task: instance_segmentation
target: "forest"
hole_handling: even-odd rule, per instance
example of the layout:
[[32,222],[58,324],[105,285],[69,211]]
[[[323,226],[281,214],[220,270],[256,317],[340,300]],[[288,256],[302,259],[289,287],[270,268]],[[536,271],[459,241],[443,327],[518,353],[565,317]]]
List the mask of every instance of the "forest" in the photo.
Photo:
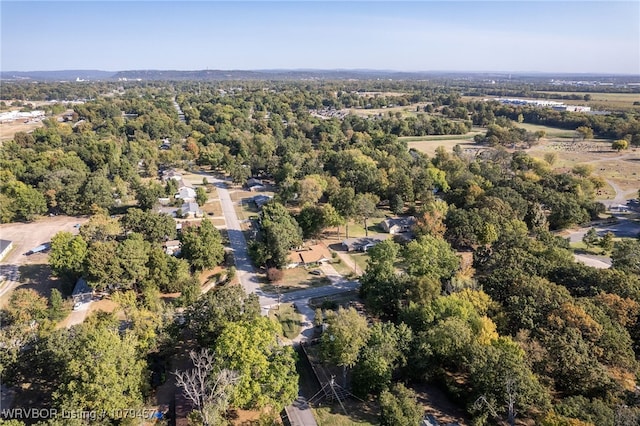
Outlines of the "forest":
[[[494,94],[481,85],[419,81],[274,81],[73,83],[4,84],[2,98],[29,101],[54,99],[71,110],[71,122],[56,120],[57,109],[32,133],[19,132],[0,147],[0,223],[29,222],[46,215],[88,216],[77,235],[61,231],[51,240],[50,270],[64,285],[47,298],[32,290],[16,289],[2,312],[0,368],[4,384],[22,389],[21,397],[40,407],[101,411],[108,414],[90,424],[136,424],[117,413],[122,407],[142,407],[171,374],[172,359],[189,358],[193,369],[175,375],[187,391],[190,371],[205,377],[210,396],[192,403],[192,424],[227,424],[232,409],[262,409],[259,424],[273,424],[278,413],[298,396],[297,352],[282,343],[282,325],[261,315],[258,297],[235,283],[233,261],[225,253],[228,237],[207,220],[177,232],[174,219],[155,210],[158,197],[170,197],[176,189],[158,178],[162,169],[207,170],[240,185],[252,177],[271,181],[277,193],[259,214],[260,234],[248,246],[254,265],[262,270],[285,268],[290,250],[331,230],[367,221],[379,212],[416,217],[412,240],[387,239],[370,249],[359,292],[365,313],[349,308],[317,310],[316,321],[326,329],[320,342],[323,362],[341,368],[353,394],[378,405],[380,425],[417,425],[423,414],[413,388],[426,383],[439,387],[467,416],[472,425],[513,424],[616,426],[638,424],[640,417],[638,386],[640,340],[640,239],[621,239],[607,247],[613,267],[601,270],[575,262],[569,243],[557,232],[603,218],[606,207],[595,197],[604,180],[580,168],[566,170],[528,154],[525,148],[542,142],[546,135],[517,128],[521,122],[575,131],[578,139],[625,140],[627,149],[640,146],[640,112],[636,109],[592,115],[466,98],[469,93]],[[107,293],[120,307],[120,314],[100,313],[69,329],[55,326],[71,309],[67,297],[81,276],[95,292]],[[438,148],[433,156],[408,148],[406,137],[467,134],[479,128],[473,139],[480,154]],[[219,266],[227,283],[200,295],[199,272]],[[179,258],[163,252],[162,243],[177,237],[183,246]],[[40,425],[86,424],[85,419],[41,420]],[[343,117],[320,116],[313,111],[350,109]],[[515,82],[500,93],[513,96],[523,89]],[[392,109],[411,105],[411,114]],[[185,115],[180,121],[174,100]],[[180,293],[170,301],[162,295]]]

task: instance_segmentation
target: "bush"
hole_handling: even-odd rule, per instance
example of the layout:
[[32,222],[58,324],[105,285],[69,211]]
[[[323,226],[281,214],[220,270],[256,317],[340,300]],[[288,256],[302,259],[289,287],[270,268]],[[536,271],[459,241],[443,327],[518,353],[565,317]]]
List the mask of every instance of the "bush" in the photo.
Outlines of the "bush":
[[334,310],[338,309],[338,304],[336,301],[330,300],[326,300],[322,302],[321,306],[322,310]]
[[269,268],[267,271],[267,278],[271,283],[278,282],[282,280],[284,274],[282,270],[275,268]]

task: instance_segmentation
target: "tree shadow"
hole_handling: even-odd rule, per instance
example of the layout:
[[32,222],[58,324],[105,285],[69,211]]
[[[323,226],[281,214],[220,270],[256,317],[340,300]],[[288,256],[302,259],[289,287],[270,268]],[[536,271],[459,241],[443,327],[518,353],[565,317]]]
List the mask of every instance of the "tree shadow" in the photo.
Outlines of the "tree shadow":
[[17,289],[32,289],[44,297],[49,298],[52,289],[55,288],[59,289],[63,294],[67,295],[71,294],[74,283],[53,276],[50,266],[47,264],[27,264],[19,266],[20,280],[20,285]]

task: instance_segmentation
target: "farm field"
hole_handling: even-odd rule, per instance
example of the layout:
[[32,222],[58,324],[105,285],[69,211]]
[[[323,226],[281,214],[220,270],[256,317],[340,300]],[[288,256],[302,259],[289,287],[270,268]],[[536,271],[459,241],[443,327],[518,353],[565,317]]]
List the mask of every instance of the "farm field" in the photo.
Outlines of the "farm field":
[[593,169],[593,174],[604,179],[607,185],[601,191],[599,198],[605,200],[616,200],[620,202],[629,198],[635,198],[640,185],[640,151],[635,149],[619,152],[610,149],[611,142],[604,142],[600,140],[593,140],[573,143],[565,140],[548,140],[528,150],[529,154],[536,158],[543,159],[546,153],[555,153],[557,158],[553,165],[554,169],[569,170],[577,165],[591,165]]
[[[640,109],[640,105],[633,105],[633,102],[640,101],[640,93],[612,93],[598,92],[594,93],[576,92],[562,92],[561,95],[570,95],[575,94],[581,96],[583,96],[587,94],[591,96],[591,101],[577,100],[565,100],[552,98],[549,100],[556,100],[561,101],[567,104],[592,106],[592,109],[601,109],[607,109],[630,108]],[[544,93],[555,94],[559,92],[539,91],[538,93]]]

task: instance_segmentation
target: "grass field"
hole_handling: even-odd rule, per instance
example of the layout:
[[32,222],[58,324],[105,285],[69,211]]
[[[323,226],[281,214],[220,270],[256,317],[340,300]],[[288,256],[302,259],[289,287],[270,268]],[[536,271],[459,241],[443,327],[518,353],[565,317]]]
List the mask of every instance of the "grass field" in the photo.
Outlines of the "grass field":
[[341,410],[339,404],[336,404],[337,407],[327,406],[312,409],[318,425],[319,426],[373,426],[379,424],[377,415],[370,413],[358,413],[351,411],[347,411],[352,414],[349,416],[345,415]]
[[314,287],[324,286],[331,283],[327,277],[310,274],[310,270],[300,267],[283,270],[283,277],[281,281],[275,285],[271,283],[265,283],[262,287],[265,291],[275,293],[279,292],[284,293]]
[[285,303],[287,304],[282,304],[276,309],[271,309],[269,312],[269,317],[279,322],[283,329],[283,333],[286,338],[291,339],[295,338],[299,334],[301,329],[300,318],[300,314],[297,313],[291,303]]
[[543,131],[546,133],[546,138],[572,138],[576,135],[574,131],[547,126],[534,124],[524,123],[514,123],[516,127],[525,129],[530,132]]
[[562,102],[569,105],[583,105],[590,106],[594,109],[606,109],[629,108],[640,109],[639,105],[633,105],[634,102],[640,101],[640,93],[604,93],[564,92],[560,93],[556,92],[541,91],[537,93],[544,93],[568,95],[575,94],[581,96],[588,94],[592,97],[590,101],[576,100],[550,99]]

